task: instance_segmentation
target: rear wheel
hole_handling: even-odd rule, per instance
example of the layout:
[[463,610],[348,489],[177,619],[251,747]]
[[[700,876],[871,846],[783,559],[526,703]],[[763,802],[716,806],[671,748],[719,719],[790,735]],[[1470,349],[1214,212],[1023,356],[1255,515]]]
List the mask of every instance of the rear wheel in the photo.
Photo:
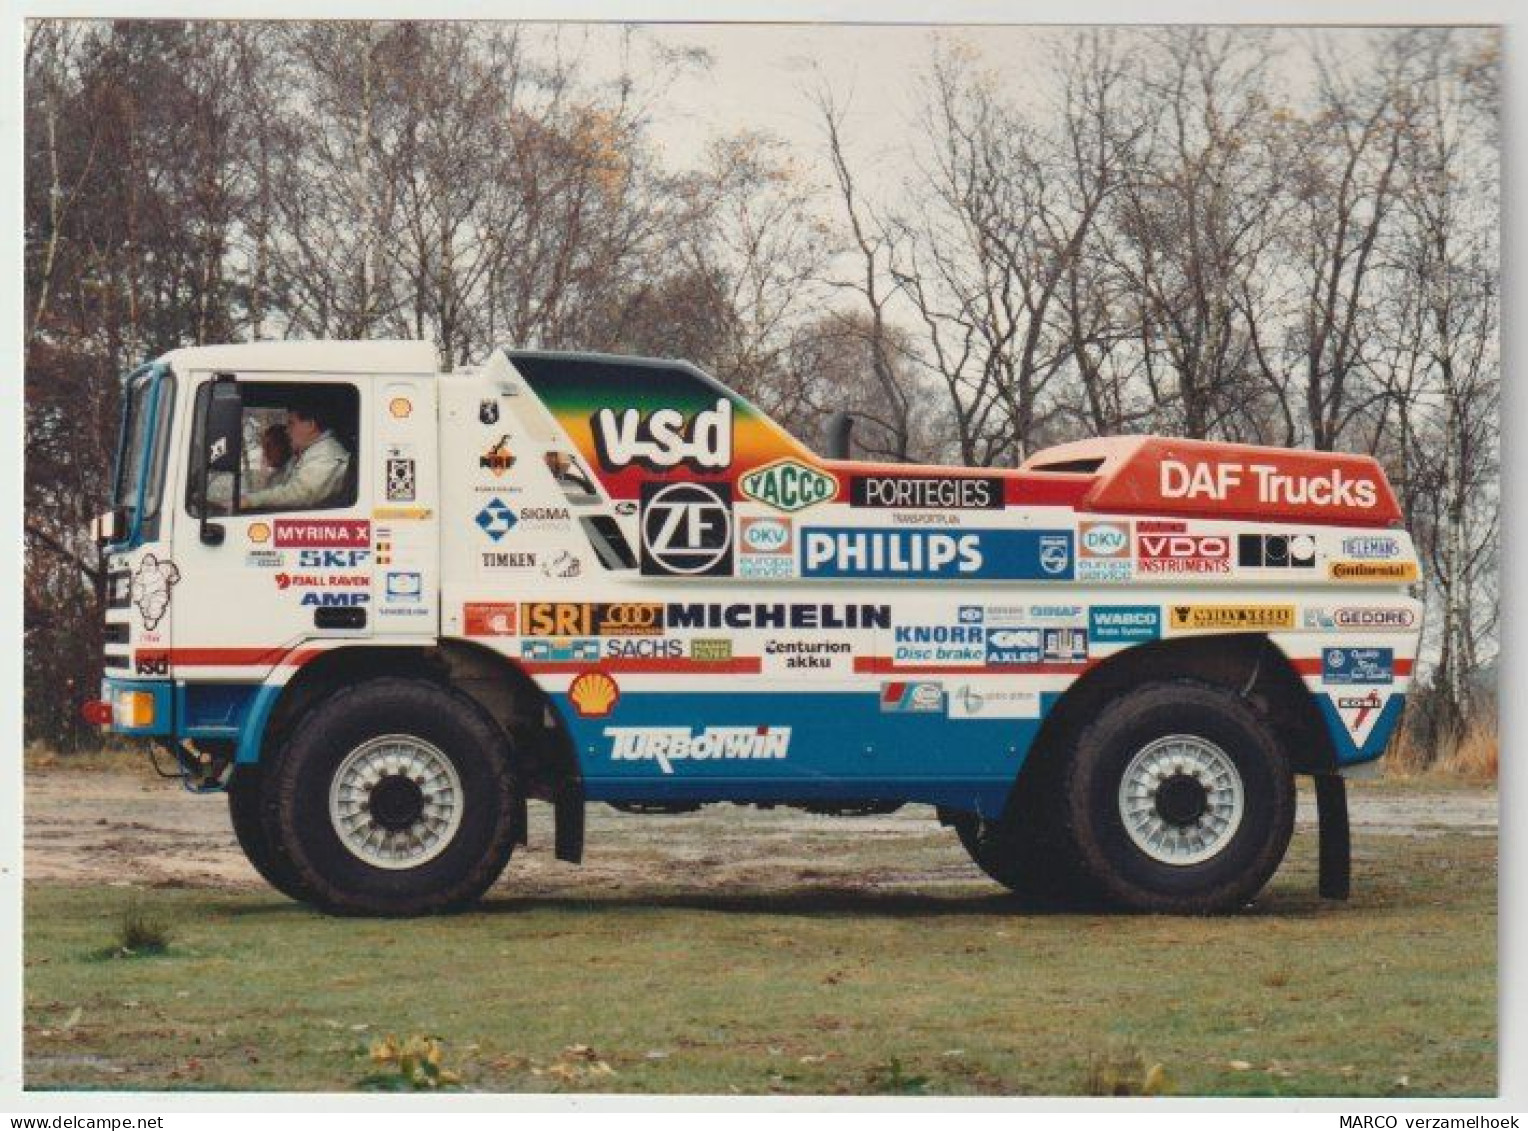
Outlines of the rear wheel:
[[427,681],[383,678],[341,690],[319,705],[305,721],[275,768],[271,785],[280,842],[314,902],[333,912],[376,915],[417,915],[459,908],[477,899],[500,874],[512,853],[514,837],[514,787],[504,755],[502,735],[473,703],[450,689]]
[[1249,705],[1228,689],[1184,680],[1147,684],[1111,702],[1082,733],[1065,770],[1062,809],[1067,831],[1086,871],[1109,901],[1139,912],[1210,913],[1234,910],[1248,902],[1264,887],[1282,859],[1292,834],[1295,805],[1294,783],[1287,759],[1266,724]]

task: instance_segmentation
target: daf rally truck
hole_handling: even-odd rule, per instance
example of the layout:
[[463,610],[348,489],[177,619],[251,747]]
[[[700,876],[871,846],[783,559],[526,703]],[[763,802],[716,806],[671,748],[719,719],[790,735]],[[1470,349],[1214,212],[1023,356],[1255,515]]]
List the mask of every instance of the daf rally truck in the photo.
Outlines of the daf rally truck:
[[[1417,557],[1382,469],[1370,457],[1136,436],[1082,441],[1040,452],[1015,469],[882,465],[819,457],[741,397],[688,363],[500,349],[475,371],[441,374],[426,342],[300,342],[177,349],[128,376],[112,511],[99,523],[108,575],[104,687],[86,717],[166,750],[191,789],[227,791],[235,833],[254,866],[279,891],[338,913],[417,914],[459,907],[483,895],[525,839],[527,801],[551,803],[558,857],[580,859],[587,803],[665,812],[725,801],[851,815],[929,804],[989,876],[1034,901],[1077,900],[1156,912],[1219,912],[1247,904],[1274,874],[1292,835],[1296,773],[1316,779],[1325,894],[1347,888],[1346,773],[1381,756],[1403,708],[1421,632]],[[260,504],[283,472],[262,454],[262,439],[303,411],[349,455],[322,500]]]

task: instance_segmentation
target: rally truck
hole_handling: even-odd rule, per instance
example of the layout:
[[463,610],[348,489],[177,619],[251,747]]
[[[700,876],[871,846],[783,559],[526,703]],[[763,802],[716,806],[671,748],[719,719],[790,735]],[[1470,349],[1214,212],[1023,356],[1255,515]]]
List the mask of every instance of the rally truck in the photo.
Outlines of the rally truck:
[[528,803],[549,804],[556,856],[580,860],[588,804],[676,814],[707,804],[794,806],[846,817],[928,805],[989,876],[1033,903],[1077,902],[1159,913],[1222,913],[1256,898],[1291,841],[1298,773],[1316,783],[1323,893],[1341,897],[1349,886],[1345,777],[1380,758],[1401,714],[1419,643],[1418,560],[1382,467],[1367,456],[1138,436],[1085,440],[1038,452],[1014,469],[895,465],[849,461],[844,426],[819,455],[739,395],[687,362],[499,348],[474,370],[440,373],[428,342],[256,342],[175,350],[128,375],[111,510],[97,523],[106,567],[105,680],[86,716],[116,734],[152,739],[151,753],[191,790],[226,793],[236,837],[259,874],[288,896],[340,914],[413,915],[463,907],[483,895],[526,839]]

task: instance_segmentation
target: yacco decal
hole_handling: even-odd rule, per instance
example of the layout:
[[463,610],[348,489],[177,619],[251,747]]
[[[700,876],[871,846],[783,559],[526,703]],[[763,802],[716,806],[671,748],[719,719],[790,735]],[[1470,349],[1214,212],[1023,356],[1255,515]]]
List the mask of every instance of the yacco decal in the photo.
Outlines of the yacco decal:
[[371,540],[371,525],[369,520],[291,520],[277,519],[274,524],[274,545],[278,547],[316,547],[361,548],[368,547]]
[[1392,648],[1363,647],[1340,647],[1322,649],[1322,679],[1326,685],[1388,685],[1394,682],[1394,654]]
[[1004,485],[1002,477],[986,476],[917,475],[898,474],[860,474],[850,479],[850,506],[858,508],[902,509],[1002,509],[1004,505]]
[[978,529],[955,532],[912,530],[881,530],[846,527],[825,527],[800,530],[802,577],[1029,579],[1065,580],[1073,578],[1072,531]]
[[1144,605],[1097,605],[1088,609],[1088,630],[1090,638],[1096,643],[1134,643],[1158,639],[1161,635],[1162,613],[1160,607]]
[[[732,478],[764,464],[792,457],[810,464],[811,453],[745,401],[688,370],[675,366],[642,367],[638,375],[628,366],[599,359],[512,357],[513,362],[614,499],[635,499],[654,470],[643,462],[655,463],[669,481],[691,478]],[[722,413],[728,418],[728,463],[713,467],[721,453],[713,444],[713,424]],[[603,463],[596,439],[598,430],[601,442],[614,438],[617,458],[631,458],[631,463],[615,467]],[[684,423],[675,435],[671,417],[662,417],[662,438],[655,433],[655,413],[674,412]],[[604,426],[596,423],[603,409],[607,414]],[[678,463],[664,465],[677,455]]]
[[836,478],[798,460],[786,459],[769,464],[742,475],[738,480],[738,492],[745,497],[787,513],[794,513],[814,505],[832,500],[837,495],[839,484]]

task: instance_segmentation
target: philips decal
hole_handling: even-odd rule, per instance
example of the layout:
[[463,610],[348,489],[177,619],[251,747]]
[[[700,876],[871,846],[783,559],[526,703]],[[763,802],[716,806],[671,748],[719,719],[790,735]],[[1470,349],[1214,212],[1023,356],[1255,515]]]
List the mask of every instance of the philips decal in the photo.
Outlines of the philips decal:
[[803,577],[1064,579],[1072,576],[1072,533],[1022,530],[979,530],[962,534],[911,529],[881,530],[848,527],[809,528],[800,532],[802,573]]

